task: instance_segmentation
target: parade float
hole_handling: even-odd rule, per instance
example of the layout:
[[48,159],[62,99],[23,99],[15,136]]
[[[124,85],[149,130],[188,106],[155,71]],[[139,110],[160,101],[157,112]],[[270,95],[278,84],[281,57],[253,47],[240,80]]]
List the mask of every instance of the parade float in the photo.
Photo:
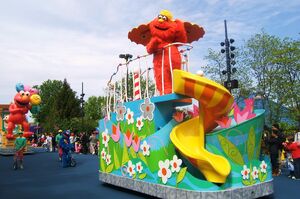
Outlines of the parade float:
[[[230,92],[223,86],[205,77],[201,74],[192,74],[189,70],[188,55],[192,48],[191,43],[203,37],[205,33],[203,28],[195,24],[175,19],[169,11],[163,10],[154,20],[147,24],[143,24],[131,30],[128,35],[130,40],[145,46],[149,54],[137,57],[118,66],[116,71],[110,79],[107,87],[106,116],[99,121],[99,177],[100,181],[161,198],[255,198],[273,194],[273,184],[270,160],[266,157],[260,157],[260,146],[264,122],[264,110],[254,110],[254,99],[246,99],[244,107],[239,107]],[[121,70],[122,66],[132,71],[133,83],[133,96],[128,96],[128,78],[121,77],[117,81],[117,75]],[[153,70],[149,67],[145,67],[131,68],[137,59],[139,61],[147,56],[153,56]],[[157,94],[151,97],[149,90],[150,71],[153,72]],[[146,81],[145,89],[141,89],[141,79]]]
[[[13,102],[9,105],[6,106],[6,109],[1,111],[1,125],[2,129],[1,134],[1,138],[0,155],[10,155],[14,154],[14,142],[17,135],[19,131],[23,131],[23,136],[27,138],[31,137],[34,134],[30,130],[30,124],[28,123],[27,114],[29,110],[32,113],[36,113],[39,109],[39,104],[41,103],[41,99],[37,89],[31,87],[27,85],[24,85],[21,83],[16,84],[16,89],[17,93],[15,94]],[[34,152],[27,147],[26,146],[25,153],[32,153]]]

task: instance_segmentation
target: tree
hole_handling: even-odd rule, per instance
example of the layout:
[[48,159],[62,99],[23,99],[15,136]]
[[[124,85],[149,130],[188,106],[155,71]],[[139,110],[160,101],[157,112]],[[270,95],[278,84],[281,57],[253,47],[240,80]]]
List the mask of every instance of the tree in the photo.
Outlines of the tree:
[[43,130],[47,132],[56,131],[59,129],[71,129],[70,123],[71,119],[75,117],[79,117],[80,113],[80,107],[79,100],[76,96],[76,94],[70,87],[66,79],[63,82],[58,80],[48,80],[38,87],[42,101],[40,107],[40,111],[35,116],[40,126],[42,126]]
[[[235,50],[236,63],[237,64],[233,66],[238,70],[234,73],[232,73],[232,79],[237,79],[239,82],[239,87],[238,89],[234,89],[233,88],[232,93],[237,99],[241,97],[249,96],[252,90],[253,82],[253,81],[249,72],[249,68],[248,66],[243,64],[240,60],[240,53],[238,49]],[[208,49],[208,55],[203,59],[207,59],[208,63],[204,68],[204,74],[209,78],[223,85],[227,78],[226,75],[222,75],[222,71],[226,69],[226,64],[225,55],[219,52],[216,52],[211,49]]]
[[105,99],[105,97],[99,96],[100,97],[92,96],[91,97],[90,96],[85,104],[84,109],[85,114],[85,118],[89,120],[93,120],[97,121],[104,117]]

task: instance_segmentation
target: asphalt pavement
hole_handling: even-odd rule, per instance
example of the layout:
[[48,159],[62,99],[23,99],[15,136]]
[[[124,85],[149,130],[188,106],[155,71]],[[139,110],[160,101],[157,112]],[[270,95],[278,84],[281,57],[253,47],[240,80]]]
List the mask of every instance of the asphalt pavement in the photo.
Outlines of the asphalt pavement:
[[[120,198],[124,199],[128,198],[132,199],[137,198],[151,198],[147,195],[143,194],[103,183],[98,180],[98,157],[94,155],[75,154],[74,157],[76,159],[77,163],[76,167],[64,168],[61,167],[61,163],[59,162],[57,153],[50,153],[44,152],[25,156],[24,163],[24,170],[13,170],[12,166],[13,162],[13,156],[0,156],[0,199],[16,199],[20,198],[25,199],[78,199]],[[291,199],[300,197],[298,193],[300,186],[300,181],[292,180],[287,177],[287,173],[284,172],[282,175],[274,178],[274,186],[275,194],[264,198],[265,199],[283,199],[287,198]]]

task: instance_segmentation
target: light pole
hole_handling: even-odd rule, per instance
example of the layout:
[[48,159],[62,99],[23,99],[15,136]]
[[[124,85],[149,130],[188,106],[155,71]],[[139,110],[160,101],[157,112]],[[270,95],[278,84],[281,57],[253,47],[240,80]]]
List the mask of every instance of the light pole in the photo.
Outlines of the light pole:
[[83,81],[82,83],[82,91],[80,95],[82,97],[80,97],[81,111],[81,121],[82,125],[81,123],[82,127],[82,131],[84,127],[83,126],[84,109],[84,105],[85,101],[84,99],[85,93],[83,91]]
[[235,80],[231,80],[231,74],[236,72],[236,68],[232,68],[231,70],[231,65],[235,65],[236,62],[235,62],[234,58],[235,56],[233,52],[235,49],[235,47],[231,45],[234,43],[234,39],[228,39],[227,29],[227,25],[226,20],[224,20],[225,32],[225,42],[221,42],[220,44],[223,48],[223,46],[226,48],[221,49],[221,53],[225,53],[226,61],[226,70],[223,70],[222,73],[223,75],[227,74],[227,81],[224,82],[224,86],[231,92],[232,89],[237,88],[238,88],[238,81],[234,79]]
[[128,89],[128,80],[129,82],[128,77],[129,77],[128,66],[129,61],[133,56],[130,54],[121,54],[120,53],[119,58],[122,58],[126,60],[126,70],[127,68],[126,75],[126,91],[125,96],[127,102],[128,100],[128,95],[127,97]]

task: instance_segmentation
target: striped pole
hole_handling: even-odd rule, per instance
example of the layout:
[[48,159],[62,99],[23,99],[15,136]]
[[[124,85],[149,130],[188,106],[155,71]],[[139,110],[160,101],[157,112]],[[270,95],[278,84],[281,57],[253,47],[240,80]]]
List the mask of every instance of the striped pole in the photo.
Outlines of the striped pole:
[[136,68],[133,73],[133,78],[134,76],[133,82],[133,86],[134,100],[138,100],[141,99],[141,94],[140,79],[140,69],[138,68]]

